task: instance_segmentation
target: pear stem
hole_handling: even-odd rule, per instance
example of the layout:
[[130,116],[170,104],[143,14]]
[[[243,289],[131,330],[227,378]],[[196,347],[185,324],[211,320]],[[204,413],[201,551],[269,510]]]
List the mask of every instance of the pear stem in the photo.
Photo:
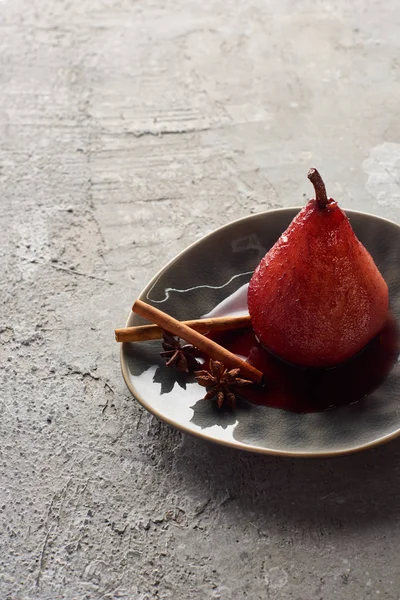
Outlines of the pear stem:
[[311,168],[308,173],[307,176],[310,181],[314,187],[316,196],[316,200],[319,208],[324,209],[329,202],[326,192],[325,185],[319,172],[315,168]]

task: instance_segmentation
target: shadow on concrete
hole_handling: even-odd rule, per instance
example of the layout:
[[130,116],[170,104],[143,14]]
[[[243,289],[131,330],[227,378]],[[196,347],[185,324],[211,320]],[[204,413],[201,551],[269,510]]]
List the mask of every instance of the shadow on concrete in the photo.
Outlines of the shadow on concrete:
[[[216,445],[185,435],[182,444],[176,454],[170,478],[176,478],[180,488],[186,485],[191,496],[196,489],[201,498],[210,497],[210,508],[223,504],[222,510],[232,512],[235,519],[246,519],[261,532],[290,525],[299,534],[314,531],[318,537],[330,534],[334,531],[371,527],[382,521],[397,522],[400,509],[400,439],[374,449],[348,456],[326,459],[292,459],[247,453]],[[153,442],[156,450],[158,443],[165,446],[162,440],[169,426],[163,424],[158,434],[159,440]]]

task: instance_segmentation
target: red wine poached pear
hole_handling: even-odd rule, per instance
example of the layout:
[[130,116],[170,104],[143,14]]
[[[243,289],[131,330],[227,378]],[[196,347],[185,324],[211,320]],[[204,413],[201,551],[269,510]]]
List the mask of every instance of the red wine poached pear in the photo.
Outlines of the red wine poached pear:
[[[209,334],[211,338],[232,352],[247,360],[255,367],[264,373],[265,387],[253,386],[241,389],[239,396],[252,403],[274,407],[301,413],[323,411],[358,402],[379,386],[389,373],[397,359],[399,352],[399,340],[397,322],[389,315],[387,323],[378,335],[360,352],[348,361],[331,369],[305,369],[288,364],[272,354],[259,343],[252,329],[221,332]],[[225,316],[245,313],[247,286],[244,286],[206,316]]]

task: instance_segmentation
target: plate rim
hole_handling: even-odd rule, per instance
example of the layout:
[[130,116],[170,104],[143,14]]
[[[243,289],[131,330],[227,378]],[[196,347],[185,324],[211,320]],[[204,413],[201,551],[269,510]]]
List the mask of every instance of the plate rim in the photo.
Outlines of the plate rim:
[[[231,442],[227,440],[217,439],[203,430],[197,431],[192,430],[162,414],[145,400],[130,381],[126,362],[124,358],[124,347],[130,342],[122,342],[120,350],[120,358],[121,372],[126,385],[133,397],[142,407],[165,423],[189,435],[220,445],[244,451],[267,455],[294,458],[331,458],[354,454],[385,444],[400,436],[400,422],[397,430],[370,442],[351,448],[347,448],[325,452],[313,451],[295,451],[277,450],[243,443],[239,441]],[[268,210],[231,221],[213,230],[183,249],[171,259],[156,273],[139,293],[138,298],[145,301],[148,290],[152,288],[167,269],[188,251],[202,243],[215,234],[234,225],[255,220],[268,214],[279,213],[289,213],[295,211],[300,211],[303,207],[293,206]],[[353,215],[360,215],[374,218],[387,223],[400,229],[399,224],[384,217],[361,211],[346,209],[342,209],[349,218]],[[133,314],[131,310],[125,325],[129,327],[129,322]]]

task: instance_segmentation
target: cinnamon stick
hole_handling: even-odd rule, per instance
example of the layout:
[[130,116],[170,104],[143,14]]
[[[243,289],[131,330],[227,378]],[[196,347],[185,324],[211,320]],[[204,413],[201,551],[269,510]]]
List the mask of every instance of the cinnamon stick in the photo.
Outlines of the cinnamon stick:
[[[201,333],[216,331],[232,330],[250,327],[250,317],[248,316],[230,317],[219,317],[199,319],[195,320],[183,321],[183,324]],[[120,328],[115,330],[115,337],[117,342],[138,342],[163,338],[163,329],[156,325],[143,325],[140,326]]]
[[261,383],[263,376],[262,372],[213,341],[194,330],[158,309],[137,299],[132,308],[132,311],[146,319],[156,324],[164,330],[168,331],[190,343],[213,359],[222,362],[228,368],[239,368],[242,375],[256,383]]

